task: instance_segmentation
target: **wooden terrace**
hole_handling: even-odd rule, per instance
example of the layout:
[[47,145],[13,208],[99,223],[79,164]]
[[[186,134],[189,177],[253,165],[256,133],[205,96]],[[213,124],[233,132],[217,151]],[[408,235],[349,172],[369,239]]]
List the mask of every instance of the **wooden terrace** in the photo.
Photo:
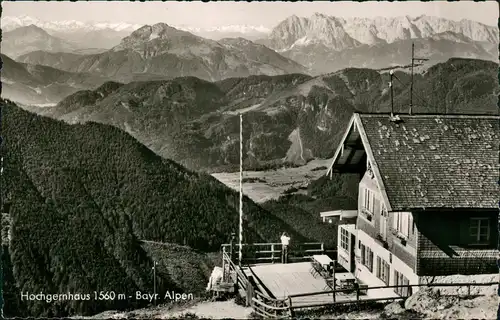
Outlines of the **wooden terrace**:
[[[275,262],[275,258],[280,256],[281,250],[274,250],[281,244],[245,244],[246,247],[254,247],[253,253],[247,256],[251,259],[246,260],[244,254],[241,265],[234,257],[238,255],[234,245],[222,245],[223,257],[224,283],[232,283],[242,296],[246,298],[247,305],[252,307],[257,314],[265,318],[284,319],[292,318],[296,310],[303,309],[318,308],[341,304],[359,304],[365,302],[386,302],[406,298],[406,296],[399,296],[375,297],[370,294],[374,290],[384,290],[404,287],[410,295],[410,288],[427,287],[468,287],[469,294],[471,286],[484,286],[497,285],[497,283],[447,283],[370,287],[358,285],[353,287],[345,287],[329,284],[329,279],[324,277],[322,270],[318,270],[315,262],[318,258],[325,257],[323,245],[319,243],[310,243],[301,245],[301,251],[292,253],[293,258],[292,262],[285,264]],[[334,271],[332,279],[345,279],[354,280],[350,273]]]
[[[321,275],[311,272],[311,262],[297,262],[295,263],[283,264],[279,263],[275,264],[264,264],[249,266],[257,280],[277,299],[287,299],[290,295],[293,306],[301,306],[305,305],[327,303],[337,301],[346,301],[356,299],[356,295],[354,292],[350,293],[338,293],[334,296],[331,291],[332,289]],[[323,294],[317,294],[309,296],[300,296],[303,294],[317,293],[322,291],[326,292]],[[340,276],[342,274],[336,273]]]

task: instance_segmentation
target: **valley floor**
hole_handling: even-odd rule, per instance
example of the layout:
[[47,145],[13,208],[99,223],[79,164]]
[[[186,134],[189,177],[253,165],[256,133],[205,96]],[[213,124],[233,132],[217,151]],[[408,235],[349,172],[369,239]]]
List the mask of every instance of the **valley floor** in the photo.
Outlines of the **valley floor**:
[[[331,163],[331,159],[316,159],[311,161],[306,165],[294,168],[285,168],[273,170],[261,171],[243,171],[243,179],[251,179],[252,182],[243,182],[243,193],[255,202],[260,203],[279,198],[287,189],[294,188],[298,189],[307,187],[310,182],[319,178],[326,173],[328,167]],[[212,176],[234,190],[238,190],[239,186],[239,172],[232,172],[230,173],[213,173]]]

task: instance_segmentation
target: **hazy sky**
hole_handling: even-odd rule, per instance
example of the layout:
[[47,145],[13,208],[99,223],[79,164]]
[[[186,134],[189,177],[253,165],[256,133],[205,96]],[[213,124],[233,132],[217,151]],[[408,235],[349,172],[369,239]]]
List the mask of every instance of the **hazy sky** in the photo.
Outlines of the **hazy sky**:
[[495,26],[498,24],[499,8],[495,0],[484,2],[475,2],[469,1],[451,2],[441,1],[423,2],[415,1],[386,3],[376,2],[298,2],[294,3],[266,2],[214,2],[210,3],[194,2],[130,2],[126,1],[106,2],[95,1],[87,2],[62,2],[2,1],[3,15],[8,16],[26,15],[45,20],[65,20],[127,22],[142,24],[148,24],[163,22],[173,25],[183,25],[195,27],[206,27],[230,25],[262,25],[268,27],[273,27],[282,20],[294,14],[298,16],[309,16],[316,12],[343,17],[405,16],[403,15],[418,16],[423,14],[442,17],[454,20],[469,19]]

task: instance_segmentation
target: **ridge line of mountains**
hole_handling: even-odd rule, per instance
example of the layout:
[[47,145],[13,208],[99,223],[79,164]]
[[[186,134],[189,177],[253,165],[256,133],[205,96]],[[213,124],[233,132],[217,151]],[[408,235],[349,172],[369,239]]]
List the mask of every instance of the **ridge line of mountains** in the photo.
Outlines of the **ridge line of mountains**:
[[[21,62],[45,65],[68,71],[83,72],[97,72],[110,76],[116,81],[131,81],[125,78],[123,72],[160,75],[169,77],[186,76],[195,76],[208,80],[218,80],[230,77],[264,74],[269,75],[300,72],[315,75],[337,71],[347,67],[382,68],[394,65],[406,65],[410,57],[411,42],[415,42],[416,54],[430,59],[429,65],[445,61],[453,56],[498,61],[498,29],[470,20],[454,21],[429,16],[365,19],[345,19],[316,13],[309,18],[292,16],[279,23],[271,32],[261,39],[252,39],[220,37],[215,40],[201,37],[190,32],[161,23],[143,26],[128,34],[124,33],[127,28],[121,27],[120,36],[104,45],[96,38],[87,34],[87,43],[78,43],[75,29],[69,28],[66,33],[49,32],[33,24],[33,19],[27,19],[29,26],[17,21],[19,28],[5,32],[3,36],[2,53]],[[13,20],[7,16],[7,27],[13,28]],[[105,27],[98,32],[117,32]],[[195,64],[188,69],[186,63]]]
[[[166,158],[172,159],[193,170],[220,171],[231,171],[237,169],[239,158],[239,136],[238,113],[244,114],[244,153],[245,169],[257,169],[287,165],[301,165],[315,158],[328,158],[341,137],[344,127],[353,112],[391,112],[391,97],[387,84],[389,80],[388,72],[368,69],[351,68],[315,77],[302,74],[291,74],[275,76],[253,76],[241,78],[231,78],[212,82],[194,77],[180,77],[168,80],[130,82],[126,84],[115,82],[106,82],[96,89],[79,91],[70,95],[54,106],[45,108],[24,106],[27,110],[70,123],[82,123],[93,122],[109,124],[126,131],[156,153]],[[444,63],[438,63],[422,73],[414,76],[414,113],[456,113],[497,114],[498,84],[498,65],[494,62],[472,59],[453,58]],[[410,75],[406,72],[396,70],[395,74],[398,80],[393,83],[393,112],[406,113],[410,102]]]
[[[107,81],[124,82],[162,80],[191,76],[210,81],[257,75],[276,75],[300,73],[313,76],[337,71],[350,67],[377,69],[407,65],[411,54],[411,43],[415,44],[416,55],[430,59],[416,72],[422,72],[431,66],[458,57],[498,61],[498,29],[468,20],[458,22],[432,17],[377,19],[344,19],[317,14],[309,18],[290,17],[279,24],[263,39],[252,41],[242,38],[221,38],[215,41],[161,23],[143,26],[130,33],[123,34],[125,26],[116,26],[122,33],[118,42],[106,42],[112,46],[91,47],[100,43],[91,36],[85,36],[89,41],[86,46],[55,36],[35,25],[33,19],[26,19],[31,24],[3,33],[2,52],[5,61],[2,76],[4,97],[25,104],[54,104],[70,94],[83,89],[94,89]],[[13,61],[23,64],[15,67]],[[10,72],[11,66],[17,72]],[[107,32],[105,28],[98,31]]]
[[[57,33],[29,24],[2,34],[2,128],[4,167],[1,195],[3,200],[1,235],[3,250],[5,316],[59,317],[94,314],[106,310],[145,307],[144,301],[21,301],[20,292],[45,293],[109,291],[121,292],[152,291],[151,262],[159,260],[157,289],[202,294],[210,272],[219,257],[217,251],[238,225],[238,194],[206,173],[236,170],[239,162],[239,113],[244,113],[244,169],[262,170],[287,165],[301,165],[314,158],[328,158],[335,149],[353,112],[389,112],[393,103],[395,113],[406,113],[409,105],[410,76],[404,68],[396,69],[392,98],[388,88],[388,70],[377,70],[398,64],[407,66],[411,41],[416,43],[417,55],[431,57],[428,65],[418,68],[414,78],[414,113],[498,114],[498,95],[497,30],[469,21],[448,23],[448,29],[434,29],[438,21],[425,17],[374,21],[346,20],[317,14],[310,18],[290,17],[275,28],[265,39],[223,38],[213,40],[161,23],[127,30],[111,47],[100,46],[97,40],[116,35],[107,28],[93,31],[95,48],[82,42],[90,33]],[[347,209],[356,206],[357,177],[344,176],[312,181],[305,195],[258,204],[244,197],[246,241],[272,242],[285,230],[298,242],[319,241],[335,246],[337,227],[321,223],[317,213],[324,209]]]

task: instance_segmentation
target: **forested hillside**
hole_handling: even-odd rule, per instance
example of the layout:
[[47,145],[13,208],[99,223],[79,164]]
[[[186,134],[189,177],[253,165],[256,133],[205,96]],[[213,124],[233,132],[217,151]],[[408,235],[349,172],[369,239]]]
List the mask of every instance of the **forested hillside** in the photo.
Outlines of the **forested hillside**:
[[[116,309],[137,306],[141,303],[131,300],[101,301],[31,302],[20,301],[20,292],[39,293],[92,293],[96,291],[112,291],[132,294],[137,290],[152,292],[152,278],[151,271],[153,251],[144,249],[143,240],[186,245],[201,252],[216,251],[238,227],[238,194],[208,175],[194,173],[171,161],[161,158],[127,134],[114,127],[98,124],[70,125],[23,111],[11,102],[2,99],[2,107],[5,169],[2,183],[3,211],[11,217],[11,239],[7,253],[4,257],[6,316],[63,316],[77,314],[89,314],[111,308]],[[276,241],[281,231],[286,230],[297,240],[307,240],[282,221],[245,198],[245,241]],[[158,292],[169,290],[186,291],[195,290],[183,282],[171,278],[170,272],[159,273]],[[186,258],[192,264],[202,264],[203,255],[193,253],[194,258]],[[199,274],[206,274],[207,267],[201,267]],[[165,265],[163,270],[171,270],[171,266]]]

